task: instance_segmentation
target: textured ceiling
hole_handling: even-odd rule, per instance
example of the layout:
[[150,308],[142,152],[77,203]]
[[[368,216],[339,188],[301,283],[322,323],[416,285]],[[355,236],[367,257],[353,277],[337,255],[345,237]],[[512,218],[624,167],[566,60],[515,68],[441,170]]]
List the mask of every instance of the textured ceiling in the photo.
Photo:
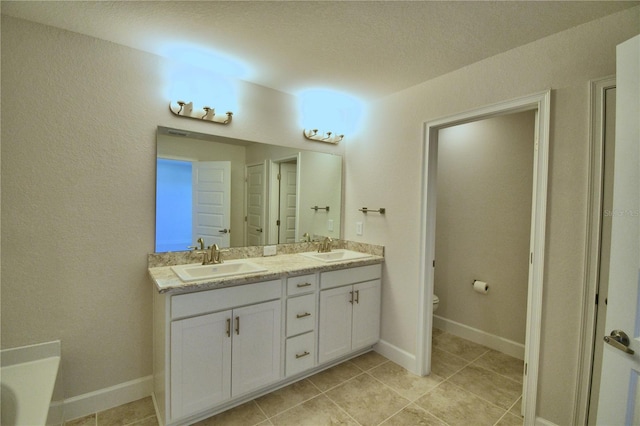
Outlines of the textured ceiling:
[[247,68],[246,80],[289,93],[312,87],[323,87],[346,92],[365,100],[387,95],[502,52],[581,24],[635,6],[640,2],[596,1],[577,2],[535,1],[411,1],[324,1],[278,2],[256,1],[151,1],[87,2],[65,1],[1,1],[2,13],[92,36],[163,56],[168,56],[167,47],[172,44],[196,46],[239,61]]

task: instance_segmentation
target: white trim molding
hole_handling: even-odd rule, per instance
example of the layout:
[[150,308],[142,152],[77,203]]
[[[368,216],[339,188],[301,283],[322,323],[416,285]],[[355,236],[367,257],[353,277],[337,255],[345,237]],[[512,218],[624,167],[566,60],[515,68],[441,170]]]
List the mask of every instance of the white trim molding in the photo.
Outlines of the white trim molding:
[[454,335],[484,346],[491,349],[495,350],[521,360],[524,359],[525,348],[524,344],[515,342],[493,334],[488,333],[461,323],[435,315],[433,317],[433,326],[436,328]]
[[596,325],[597,308],[595,302],[599,284],[602,216],[604,169],[604,118],[605,110],[604,103],[606,90],[616,87],[615,75],[590,82],[590,137],[588,190],[586,230],[585,267],[585,282],[583,287],[580,337],[578,353],[582,355],[579,359],[574,418],[577,424],[587,424],[589,413]]
[[416,359],[414,355],[384,340],[380,340],[374,346],[374,351],[380,354],[409,371],[417,374],[415,369],[416,365]]
[[71,420],[115,407],[147,397],[152,395],[153,389],[153,376],[148,376],[137,379],[67,399],[64,400],[64,415],[65,421]]
[[438,131],[443,128],[480,120],[510,113],[532,110],[536,111],[535,140],[531,230],[530,247],[531,259],[529,270],[525,356],[526,373],[523,388],[523,411],[525,418],[525,425],[530,426],[536,423],[536,407],[539,361],[544,267],[548,168],[551,90],[547,90],[542,92],[431,121],[425,123],[423,152],[421,222],[420,246],[421,254],[417,341],[416,370],[421,375],[429,374],[431,365],[431,339],[433,320],[432,304],[435,249],[435,222],[436,210]]

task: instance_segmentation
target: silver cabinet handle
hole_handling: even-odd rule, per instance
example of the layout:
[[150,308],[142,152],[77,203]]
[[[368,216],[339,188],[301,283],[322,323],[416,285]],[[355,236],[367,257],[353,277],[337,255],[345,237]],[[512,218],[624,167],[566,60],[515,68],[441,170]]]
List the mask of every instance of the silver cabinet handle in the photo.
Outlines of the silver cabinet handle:
[[310,352],[306,351],[301,354],[297,354],[295,355],[296,359],[297,359],[310,355]]
[[311,315],[312,314],[307,312],[303,314],[298,314],[297,313],[296,318],[299,319],[306,317],[311,316]]
[[227,337],[230,337],[231,335],[231,320],[229,317],[226,321],[226,333]]
[[299,288],[307,287],[313,285],[310,283],[298,283],[297,286]]
[[240,324],[239,317],[236,317],[235,319],[236,323],[236,327],[235,330],[237,335],[239,335],[240,328]]
[[355,303],[358,304],[359,304],[359,290],[355,290],[355,296],[356,294]]
[[630,340],[627,334],[620,330],[613,330],[609,336],[604,336],[604,341],[617,349],[629,354],[634,354],[634,351],[628,347],[630,343]]

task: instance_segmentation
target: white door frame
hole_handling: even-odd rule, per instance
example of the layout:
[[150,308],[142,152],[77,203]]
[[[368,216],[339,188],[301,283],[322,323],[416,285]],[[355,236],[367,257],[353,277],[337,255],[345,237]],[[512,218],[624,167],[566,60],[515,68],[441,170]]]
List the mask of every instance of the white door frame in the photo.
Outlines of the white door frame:
[[604,118],[605,110],[604,103],[606,90],[616,87],[616,81],[615,76],[592,81],[590,85],[590,167],[588,190],[585,262],[585,281],[582,305],[580,341],[578,352],[581,356],[579,362],[574,419],[578,419],[576,424],[587,424],[591,390],[591,381],[595,340],[596,320],[597,311],[595,301],[598,291],[600,264],[604,168]]
[[432,304],[435,251],[437,151],[438,133],[440,129],[509,113],[536,110],[535,139],[530,250],[530,259],[525,350],[525,366],[526,370],[523,401],[523,410],[525,417],[525,425],[533,425],[535,421],[541,326],[543,279],[544,266],[547,193],[551,91],[547,90],[542,92],[424,123],[425,124],[423,156],[420,245],[421,249],[420,282],[419,293],[416,370],[421,375],[429,374],[431,365],[431,345],[433,318]]

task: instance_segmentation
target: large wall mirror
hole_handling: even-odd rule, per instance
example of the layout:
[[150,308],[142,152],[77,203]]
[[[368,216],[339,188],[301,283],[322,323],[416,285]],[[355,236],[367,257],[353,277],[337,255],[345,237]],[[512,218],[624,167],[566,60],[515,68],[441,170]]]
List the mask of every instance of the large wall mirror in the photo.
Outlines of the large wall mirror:
[[271,145],[158,126],[157,135],[156,221],[156,252],[183,251],[198,245],[197,240],[202,238],[206,247],[216,243],[220,247],[238,247],[297,242],[327,236],[339,239],[341,227],[342,173],[342,156]]

